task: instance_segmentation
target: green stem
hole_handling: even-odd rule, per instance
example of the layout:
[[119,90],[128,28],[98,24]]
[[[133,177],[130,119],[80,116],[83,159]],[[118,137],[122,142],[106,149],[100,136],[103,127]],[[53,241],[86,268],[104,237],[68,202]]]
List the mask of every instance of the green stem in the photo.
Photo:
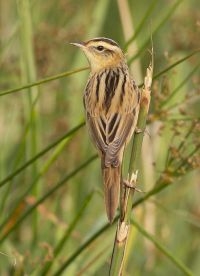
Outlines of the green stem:
[[37,207],[59,189],[70,179],[76,175],[76,174],[87,166],[93,161],[97,158],[97,155],[94,155],[81,165],[75,169],[75,170],[68,174],[51,189],[45,194],[35,203],[26,211],[24,213],[6,233],[3,233],[3,234],[0,239],[0,243],[2,243],[7,237],[9,235],[19,226],[21,225],[21,222],[25,220],[36,208]]
[[[121,200],[120,213],[120,217],[118,223],[112,257],[109,275],[116,276],[120,275],[122,272],[124,258],[126,245],[128,241],[128,235],[129,231],[131,214],[132,210],[132,202],[135,189],[124,186],[121,190],[121,194],[123,194]],[[150,66],[147,70],[147,75],[145,78],[145,85],[143,89],[141,97],[140,108],[137,125],[138,130],[140,130],[138,134],[137,132],[134,136],[129,164],[129,179],[133,172],[136,177],[137,182],[137,174],[139,167],[141,151],[142,144],[143,138],[150,101],[150,89],[152,78],[152,67]]]
[[110,224],[107,223],[101,227],[93,236],[89,238],[72,254],[60,267],[53,275],[54,276],[60,276],[63,271],[79,256],[82,252],[86,248],[97,238],[104,232],[108,229],[110,228]]
[[142,32],[142,29],[147,19],[153,10],[156,5],[158,1],[159,0],[154,0],[149,6],[145,14],[144,14],[142,19],[134,33],[131,38],[127,41],[125,45],[125,49],[127,49],[129,45],[130,45],[132,41],[134,41],[138,34]]
[[9,214],[6,215],[6,218],[0,226],[0,231],[8,222],[12,218],[13,214],[19,205],[19,203],[24,201],[24,198],[26,198],[28,194],[32,191],[33,187],[37,184],[40,179],[46,172],[54,161],[55,161],[65,145],[66,145],[72,136],[73,135],[71,135],[64,138],[57,146],[54,151],[41,168],[39,172],[34,178],[32,182],[29,186],[27,190],[18,198],[17,203],[13,204],[12,209],[13,210],[10,210]]
[[79,221],[79,220],[82,216],[86,208],[91,200],[93,195],[94,195],[94,192],[92,192],[85,198],[84,202],[79,210],[76,215],[74,219],[71,223],[66,232],[60,240],[56,247],[55,247],[53,255],[55,257],[50,262],[46,264],[43,270],[40,274],[42,276],[48,275],[47,274],[48,272],[52,266],[55,261],[56,258],[62,249],[65,244],[66,246],[66,242],[70,236],[75,227]]
[[64,72],[53,76],[42,79],[38,81],[32,82],[24,85],[17,88],[10,89],[2,92],[1,94],[0,92],[0,96],[4,96],[5,95],[10,94],[21,91],[22,90],[36,86],[55,80],[63,78],[85,70],[89,69],[89,67],[85,67],[81,68],[74,70]]
[[140,48],[136,55],[135,55],[131,58],[128,60],[128,64],[131,64],[144,50],[145,49],[146,49],[148,45],[151,40],[152,35],[153,35],[168,21],[169,17],[173,14],[175,10],[178,6],[183,0],[177,0],[170,8],[163,18],[162,19],[161,21],[156,27],[153,31],[149,40],[149,37]]
[[4,179],[0,181],[0,187],[4,186],[7,182],[11,180],[17,175],[33,163],[38,159],[45,154],[50,150],[60,143],[61,141],[72,135],[82,127],[86,124],[83,122],[78,125],[64,135],[48,146],[41,151],[25,163],[15,171],[13,172]]
[[153,76],[153,79],[156,79],[167,72],[175,67],[181,63],[185,61],[194,55],[200,52],[200,48],[198,49],[197,49],[192,52],[186,56],[178,60],[169,66],[167,67],[163,70]]
[[[161,102],[160,107],[161,108],[162,108],[167,104],[169,103],[171,99],[175,96],[182,86],[184,86],[188,81],[189,80],[190,80],[192,75],[199,69],[200,65],[200,63],[198,64],[197,64],[187,76],[178,86],[178,87],[175,88],[172,93],[168,96],[166,100]],[[168,107],[167,110],[171,109],[173,107]],[[174,105],[177,106],[177,103]]]
[[138,230],[141,234],[142,234],[156,246],[159,250],[175,264],[180,270],[185,275],[189,276],[193,276],[194,275],[192,271],[187,267],[179,260],[175,257],[175,254],[172,254],[159,242],[143,228],[133,219],[131,219],[131,224],[133,224]]

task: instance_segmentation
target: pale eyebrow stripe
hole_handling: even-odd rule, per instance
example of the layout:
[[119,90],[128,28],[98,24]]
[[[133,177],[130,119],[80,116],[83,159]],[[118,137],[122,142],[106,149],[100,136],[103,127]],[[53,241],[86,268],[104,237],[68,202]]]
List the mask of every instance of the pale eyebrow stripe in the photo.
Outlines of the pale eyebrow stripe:
[[98,42],[102,41],[106,43],[111,44],[111,45],[119,47],[119,46],[114,40],[102,37],[103,38],[95,38],[91,40],[87,41],[87,43],[91,42],[92,41]]

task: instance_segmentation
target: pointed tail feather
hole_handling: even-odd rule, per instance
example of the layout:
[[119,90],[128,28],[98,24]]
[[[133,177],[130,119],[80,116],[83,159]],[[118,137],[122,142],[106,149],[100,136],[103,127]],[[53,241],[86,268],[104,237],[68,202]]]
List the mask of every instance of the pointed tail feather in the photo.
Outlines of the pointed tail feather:
[[119,203],[120,186],[121,176],[121,165],[120,165],[116,167],[109,166],[111,167],[104,167],[102,168],[102,172],[104,184],[104,186],[105,202],[107,215],[110,222],[111,224],[114,218],[115,214],[115,213]]

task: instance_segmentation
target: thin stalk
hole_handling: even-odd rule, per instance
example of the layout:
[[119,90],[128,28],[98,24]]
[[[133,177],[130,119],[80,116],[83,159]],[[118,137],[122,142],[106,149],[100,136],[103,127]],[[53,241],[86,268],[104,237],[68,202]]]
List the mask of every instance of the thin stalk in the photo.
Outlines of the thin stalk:
[[[183,148],[185,144],[185,140],[186,142],[187,140],[192,133],[192,131],[195,125],[195,121],[194,123],[193,121],[190,127],[184,137],[184,138],[180,143],[177,149],[178,153],[179,151],[180,153]],[[172,157],[171,160],[170,158],[167,164],[169,168],[174,160]]]
[[[143,134],[146,124],[147,115],[149,109],[152,77],[153,69],[151,64],[147,70],[147,75],[145,78],[145,84],[142,93],[141,98],[139,115],[137,124],[137,128],[141,130],[139,133],[135,134],[133,141],[130,160],[129,167],[129,175],[128,180],[129,184],[134,186],[131,188],[125,185],[125,188],[122,188],[122,193],[124,190],[124,195],[122,196],[120,210],[120,215],[118,223],[113,251],[109,275],[116,276],[120,275],[122,272],[124,260],[126,245],[127,244],[130,225],[130,221],[132,210],[132,203],[134,192],[134,187],[136,183],[137,179],[137,174],[139,167],[141,150],[143,138]],[[133,178],[130,176],[134,176],[134,181],[130,180]]]
[[0,181],[0,187],[4,186],[7,182],[11,180],[17,175],[33,163],[38,159],[48,152],[50,150],[60,143],[60,142],[66,138],[71,136],[72,135],[82,127],[86,124],[83,122],[81,123],[75,127],[51,144],[38,153],[36,155],[26,162],[20,167],[15,171],[13,172],[4,179]]
[[47,275],[52,266],[55,261],[56,258],[62,249],[66,244],[72,232],[76,226],[79,222],[86,208],[90,202],[94,193],[95,192],[91,192],[85,199],[79,210],[76,215],[72,222],[70,224],[63,236],[58,243],[53,252],[53,260],[46,264],[40,275],[43,276]]
[[[27,133],[28,133],[30,123],[25,127],[24,134],[23,132],[20,145],[17,149],[17,151],[14,157],[13,165],[11,165],[12,168],[11,171],[17,170],[16,169],[18,165],[22,159],[25,153],[25,142]],[[11,188],[13,184],[13,183],[11,180],[8,186],[7,184],[7,188],[6,186],[5,192],[0,205],[0,213],[4,214],[4,208],[7,201],[7,198],[10,196]],[[1,183],[1,180],[0,182]],[[1,185],[0,186],[1,188]]]
[[131,224],[135,226],[138,230],[138,231],[155,245],[161,252],[175,264],[177,268],[179,268],[181,272],[188,276],[192,276],[194,275],[192,271],[187,267],[186,268],[185,264],[175,257],[175,254],[170,253],[164,246],[151,235],[143,228],[132,218],[131,219]]
[[1,243],[19,226],[20,226],[23,221],[43,202],[47,199],[54,193],[61,188],[65,183],[66,186],[66,182],[76,175],[76,174],[82,170],[97,158],[97,155],[95,155],[91,157],[85,162],[70,173],[68,174],[52,188],[46,193],[37,201],[30,207],[24,212],[24,213],[6,233],[3,233],[0,239],[0,243]]
[[200,144],[196,145],[196,147],[189,153],[191,154],[187,154],[189,155],[182,160],[181,161],[178,165],[178,166],[175,171],[175,172],[178,171],[183,167],[184,167],[185,164],[187,164],[187,160],[193,156],[194,156],[195,153],[199,151],[200,147]]
[[24,198],[26,198],[28,194],[32,191],[33,188],[44,174],[46,173],[49,168],[57,158],[60,153],[61,152],[62,152],[63,147],[65,147],[68,142],[72,136],[73,135],[69,136],[68,136],[60,142],[57,146],[54,151],[41,168],[39,172],[34,178],[34,179],[25,192],[18,198],[17,202],[13,207],[11,211],[4,221],[0,226],[0,230],[7,224],[9,220],[12,220],[12,217],[18,207],[20,202],[23,202]]
[[144,50],[145,49],[146,49],[152,36],[153,35],[163,26],[165,22],[167,22],[170,17],[174,12],[175,10],[178,6],[183,0],[177,0],[170,8],[163,18],[162,19],[161,21],[156,27],[153,31],[151,37],[146,40],[140,48],[138,52],[133,57],[129,59],[128,64],[131,64]]
[[110,224],[106,223],[93,235],[89,238],[72,254],[60,267],[52,276],[60,276],[63,271],[81,254],[88,246],[92,244],[92,242],[96,240],[100,235],[110,228]]
[[86,70],[90,68],[88,67],[84,67],[77,69],[68,71],[52,76],[42,79],[41,80],[29,83],[16,88],[11,88],[13,89],[6,90],[0,93],[0,96],[4,96],[5,95],[10,94],[21,91],[21,90],[25,90],[25,89],[29,88],[52,81],[66,77],[67,77],[76,73],[78,73]]
[[[120,20],[122,25],[123,31],[124,36],[126,41],[135,33],[134,28],[134,26],[131,13],[130,12],[129,4],[127,0],[119,0],[117,1],[118,5],[118,8],[120,16]],[[139,60],[135,60],[131,65],[130,69],[131,69],[132,72],[134,72],[134,77],[139,83],[142,79],[141,64]],[[136,41],[131,41],[133,42],[129,43],[128,50],[129,54],[132,56],[133,53],[138,52],[138,47]]]
[[[26,142],[27,136],[30,130],[31,124],[30,120],[25,127],[24,131],[23,132],[20,140],[20,144],[18,148],[17,149],[16,153],[13,158],[13,166],[11,163],[12,170],[10,171],[14,171],[17,168],[24,157],[26,150]],[[9,184],[6,189],[3,199],[1,203],[0,210],[3,211],[4,207],[8,197],[10,194],[11,188],[14,184],[12,180],[15,180],[13,179],[9,179],[11,180]],[[1,188],[1,184],[0,185]],[[0,182],[1,183],[1,180]]]
[[175,67],[191,57],[196,54],[200,52],[200,48],[199,48],[195,50],[186,56],[178,60],[172,64],[161,71],[153,76],[153,80],[156,79],[162,75]]
[[[169,102],[177,93],[188,81],[189,80],[190,80],[192,75],[199,69],[200,65],[200,63],[198,64],[196,65],[198,66],[195,66],[183,81],[177,86],[167,98],[166,100],[161,102],[160,107],[161,108],[167,104],[169,103]],[[171,109],[173,107],[169,107],[168,106],[167,111]],[[177,103],[176,104],[177,106]]]
[[153,188],[147,193],[142,197],[135,201],[132,205],[132,207],[133,209],[139,205],[144,202],[152,196],[160,192],[171,184],[167,183],[169,182],[161,181],[161,176],[158,181],[156,183],[154,187],[155,188]]
[[[34,53],[33,44],[33,33],[31,17],[31,8],[29,0],[17,0],[18,7],[18,11],[20,23],[21,43],[21,59],[23,79],[27,82],[33,82],[37,80],[36,74],[36,70]],[[26,112],[25,117],[26,115],[28,122],[30,119],[30,126],[29,131],[26,142],[27,148],[26,155],[34,156],[36,154],[38,145],[38,121],[39,123],[38,116],[38,107],[36,104],[39,93],[37,85],[36,87],[29,88],[26,97],[27,104],[26,107]],[[38,231],[37,226],[37,214],[35,214],[33,218],[33,240],[36,240]],[[38,170],[38,164],[34,163],[31,169],[32,178],[37,174]],[[38,189],[36,186],[33,192],[34,196],[38,196]]]
[[145,12],[143,17],[141,21],[135,31],[131,38],[127,41],[125,45],[125,49],[127,49],[130,43],[131,45],[132,41],[134,41],[138,34],[141,33],[143,27],[147,19],[153,10],[156,5],[158,1],[159,0],[156,0],[152,1],[150,5],[148,7],[147,11]]
[[[158,78],[175,67],[188,59],[194,55],[200,52],[200,48],[196,50],[195,50],[186,56],[178,60],[161,71],[153,76],[152,80],[153,78],[153,80]],[[140,88],[145,84],[143,83],[142,83],[137,86]]]

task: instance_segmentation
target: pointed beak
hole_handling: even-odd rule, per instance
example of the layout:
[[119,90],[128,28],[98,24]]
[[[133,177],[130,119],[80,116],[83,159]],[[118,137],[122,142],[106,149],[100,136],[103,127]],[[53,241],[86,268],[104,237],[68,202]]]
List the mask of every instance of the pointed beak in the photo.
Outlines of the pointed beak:
[[79,42],[77,43],[70,43],[70,44],[75,46],[78,47],[82,48],[85,47],[85,43],[83,42]]

